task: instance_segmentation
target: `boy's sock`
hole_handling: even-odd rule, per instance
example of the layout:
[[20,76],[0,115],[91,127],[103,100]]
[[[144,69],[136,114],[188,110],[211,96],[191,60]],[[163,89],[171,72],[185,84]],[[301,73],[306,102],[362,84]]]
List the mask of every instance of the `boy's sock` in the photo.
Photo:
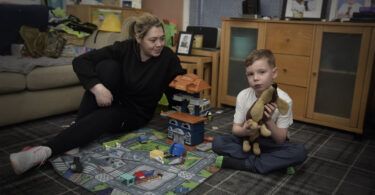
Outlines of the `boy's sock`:
[[223,167],[222,166],[223,156],[218,156],[216,159],[216,160],[212,166],[219,168]]
[[11,164],[16,174],[20,175],[29,169],[39,164],[43,164],[51,155],[52,154],[52,150],[48,147],[42,146],[37,146],[35,147],[29,147],[25,148],[20,152],[11,154],[10,157]]
[[291,166],[287,168],[286,172],[288,175],[292,175],[295,174],[295,170],[293,166]]
[[246,170],[245,162],[246,161],[242,159],[238,159],[230,157],[225,156],[223,159],[222,166],[222,168],[225,168],[239,170]]

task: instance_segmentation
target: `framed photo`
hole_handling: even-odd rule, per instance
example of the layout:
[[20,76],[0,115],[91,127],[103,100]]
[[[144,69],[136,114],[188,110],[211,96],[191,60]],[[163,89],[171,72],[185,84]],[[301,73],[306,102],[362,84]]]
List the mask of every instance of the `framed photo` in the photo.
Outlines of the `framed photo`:
[[182,55],[190,55],[192,46],[193,38],[193,33],[184,32],[180,32],[179,34],[178,43],[176,49],[176,53]]
[[332,21],[337,19],[347,21],[352,17],[354,12],[359,12],[360,7],[369,7],[374,4],[374,0],[331,0],[331,6],[329,14],[329,21]]
[[124,0],[122,2],[122,7],[132,8],[132,1],[128,1]]
[[327,0],[284,0],[282,17],[285,19],[306,20],[320,20],[325,19],[326,8],[327,4]]

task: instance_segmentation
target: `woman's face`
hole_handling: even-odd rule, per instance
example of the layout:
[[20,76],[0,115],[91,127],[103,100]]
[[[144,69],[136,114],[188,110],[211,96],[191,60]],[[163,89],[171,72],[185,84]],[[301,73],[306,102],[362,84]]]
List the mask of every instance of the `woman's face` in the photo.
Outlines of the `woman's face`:
[[145,61],[152,57],[156,57],[160,55],[165,44],[165,37],[164,32],[162,27],[151,27],[144,37],[142,39],[137,36],[136,37],[137,42],[140,46],[140,50],[141,60]]

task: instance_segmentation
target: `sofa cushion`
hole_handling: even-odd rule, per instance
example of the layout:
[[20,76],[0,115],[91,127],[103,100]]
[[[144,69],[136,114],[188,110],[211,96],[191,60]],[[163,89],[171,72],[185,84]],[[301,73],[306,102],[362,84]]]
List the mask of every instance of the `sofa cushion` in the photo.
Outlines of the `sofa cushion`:
[[15,92],[24,90],[26,86],[26,79],[24,74],[18,73],[4,72],[0,72],[0,94]]
[[72,65],[60,65],[60,66],[38,67],[34,69],[26,76],[26,85],[29,91],[30,90],[38,90],[55,88],[62,87],[79,84],[79,81],[75,73],[74,73]]

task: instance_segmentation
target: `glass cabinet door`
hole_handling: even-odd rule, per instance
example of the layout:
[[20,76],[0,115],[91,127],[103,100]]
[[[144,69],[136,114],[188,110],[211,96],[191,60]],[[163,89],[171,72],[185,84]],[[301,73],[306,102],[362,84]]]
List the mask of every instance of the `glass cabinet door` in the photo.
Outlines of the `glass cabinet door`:
[[220,72],[222,79],[220,86],[221,86],[220,93],[220,104],[223,103],[223,104],[235,106],[236,101],[236,97],[240,91],[248,87],[249,87],[245,74],[245,60],[248,55],[255,49],[264,48],[265,32],[264,24],[244,22],[228,22],[230,23],[223,22],[223,34],[224,38],[221,45],[224,56],[221,57],[222,62],[221,63]]
[[245,60],[249,53],[257,48],[258,29],[245,28],[241,28],[233,27],[232,29],[231,27],[230,48],[229,60],[228,73],[228,83],[227,94],[230,96],[237,96],[240,91],[248,87],[249,87],[245,73]]
[[357,121],[362,87],[364,72],[365,62],[362,57],[363,51],[367,51],[365,41],[368,35],[362,31],[354,31],[343,27],[318,28],[318,40],[320,47],[314,59],[312,78],[311,96],[313,104],[309,105],[309,117],[321,120],[333,121],[351,126],[355,126]]

